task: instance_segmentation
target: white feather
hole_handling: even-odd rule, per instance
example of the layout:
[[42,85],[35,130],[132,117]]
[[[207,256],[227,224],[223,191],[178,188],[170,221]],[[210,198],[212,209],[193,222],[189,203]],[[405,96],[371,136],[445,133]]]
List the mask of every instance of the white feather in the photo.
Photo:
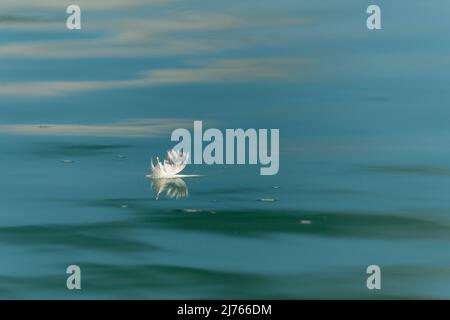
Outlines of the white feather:
[[186,166],[190,155],[186,152],[184,153],[178,150],[172,150],[167,151],[167,158],[162,162],[160,162],[159,157],[156,158],[157,162],[155,165],[152,158],[151,164],[151,168],[152,174],[147,176],[154,179],[167,178],[176,178],[182,175],[178,175]]

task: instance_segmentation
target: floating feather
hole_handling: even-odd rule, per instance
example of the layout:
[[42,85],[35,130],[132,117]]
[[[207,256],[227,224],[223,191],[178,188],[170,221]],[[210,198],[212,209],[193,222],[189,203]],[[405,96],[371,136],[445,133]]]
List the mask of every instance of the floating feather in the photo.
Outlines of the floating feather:
[[167,151],[167,156],[165,160],[161,162],[157,156],[155,165],[152,158],[151,165],[151,169],[152,173],[146,176],[153,179],[165,179],[185,177],[190,177],[190,175],[181,175],[179,174],[186,166],[188,162],[189,156],[188,152],[183,152],[179,150],[172,150]]

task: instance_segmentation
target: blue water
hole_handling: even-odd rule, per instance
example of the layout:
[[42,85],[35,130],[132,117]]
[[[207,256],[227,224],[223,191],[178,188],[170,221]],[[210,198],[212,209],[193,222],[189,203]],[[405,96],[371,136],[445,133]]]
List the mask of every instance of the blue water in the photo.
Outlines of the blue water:
[[[447,33],[450,6],[445,0],[426,4],[419,1],[376,1],[382,10],[383,30],[367,31],[365,24],[367,3],[359,1],[214,1],[192,1],[152,4],[81,2],[83,27],[80,31],[65,30],[65,6],[30,5],[32,10],[21,10],[23,1],[0,7],[0,87],[15,85],[0,93],[0,258],[0,298],[62,298],[67,299],[130,298],[149,299],[180,298],[274,298],[278,299],[329,298],[448,298],[450,294],[450,198],[450,158],[448,122],[449,45]],[[171,130],[202,119],[206,128],[280,128],[280,172],[273,176],[260,176],[258,165],[190,165],[182,173],[203,175],[175,187],[188,196],[174,199],[163,192],[157,200],[153,183],[147,178],[151,156],[161,156],[175,144],[170,139]],[[366,266],[378,264],[382,271],[382,290],[367,290]],[[66,267],[75,264],[82,269],[82,291],[68,291]],[[163,119],[164,129],[154,134],[151,124],[141,135],[129,134],[136,120]],[[87,89],[57,91],[68,82],[87,85]],[[136,84],[150,69],[152,82]],[[110,128],[107,134],[98,132],[98,125]],[[13,51],[18,43],[25,49]]]

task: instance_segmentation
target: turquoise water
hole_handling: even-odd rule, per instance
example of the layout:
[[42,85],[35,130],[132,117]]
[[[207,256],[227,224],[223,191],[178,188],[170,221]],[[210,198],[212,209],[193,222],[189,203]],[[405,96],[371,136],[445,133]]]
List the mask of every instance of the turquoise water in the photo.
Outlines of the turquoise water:
[[[1,6],[0,27],[0,88],[0,194],[0,298],[124,299],[267,298],[284,299],[327,298],[448,298],[450,294],[450,201],[450,160],[448,120],[449,46],[447,34],[450,5],[443,0],[424,5],[420,1],[378,2],[382,9],[383,30],[370,32],[365,28],[366,4],[359,1],[330,2],[288,1],[205,2],[192,0],[157,4],[114,1],[106,10],[103,0],[84,5],[82,31],[65,31],[65,7],[31,5],[33,10],[21,11],[20,2]],[[179,200],[162,192],[157,200],[157,187],[147,178],[151,156],[160,156],[175,144],[169,140],[172,129],[191,126],[194,120],[202,120],[208,128],[280,128],[280,172],[274,176],[259,176],[259,165],[190,165],[182,173],[203,175],[174,184]],[[382,290],[372,292],[366,288],[366,268],[373,263],[382,269]],[[75,264],[82,269],[82,291],[66,290],[66,267]]]

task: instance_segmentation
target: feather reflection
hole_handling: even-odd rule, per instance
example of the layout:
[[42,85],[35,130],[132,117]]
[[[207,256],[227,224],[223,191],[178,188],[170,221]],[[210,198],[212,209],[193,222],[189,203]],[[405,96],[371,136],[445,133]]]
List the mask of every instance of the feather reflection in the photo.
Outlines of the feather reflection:
[[158,179],[151,179],[152,188],[156,194],[156,200],[158,200],[161,194],[166,194],[166,196],[172,199],[179,199],[188,197],[188,189],[186,184],[183,179],[179,178],[168,178],[170,179],[163,178]]

